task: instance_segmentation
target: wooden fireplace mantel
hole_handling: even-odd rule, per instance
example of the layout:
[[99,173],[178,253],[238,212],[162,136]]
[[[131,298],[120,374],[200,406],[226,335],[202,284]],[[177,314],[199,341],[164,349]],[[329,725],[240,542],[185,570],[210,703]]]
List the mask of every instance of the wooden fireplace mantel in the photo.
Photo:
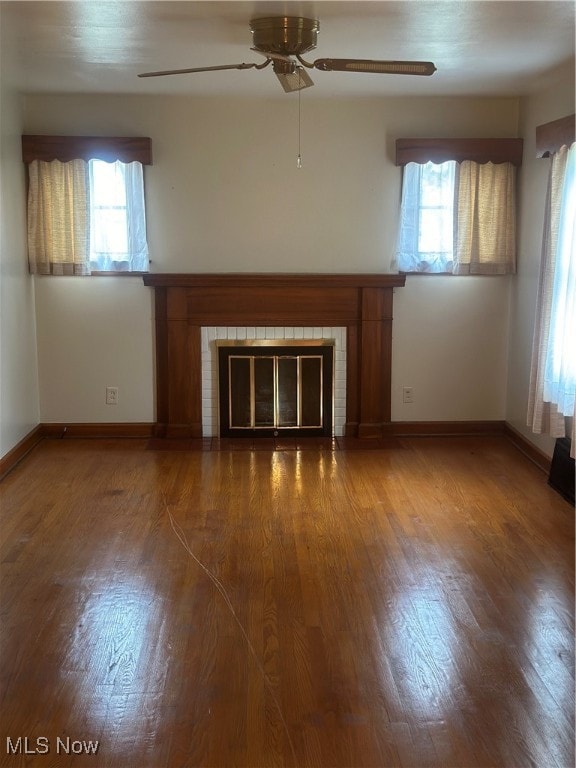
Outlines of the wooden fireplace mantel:
[[392,274],[280,274],[276,273],[168,274],[145,274],[144,284],[153,288],[155,293],[157,435],[169,437],[202,437],[201,326],[343,326],[347,327],[346,418],[346,435],[362,437],[378,437],[386,433],[390,423],[391,403],[391,357],[393,288],[405,286],[405,276]]

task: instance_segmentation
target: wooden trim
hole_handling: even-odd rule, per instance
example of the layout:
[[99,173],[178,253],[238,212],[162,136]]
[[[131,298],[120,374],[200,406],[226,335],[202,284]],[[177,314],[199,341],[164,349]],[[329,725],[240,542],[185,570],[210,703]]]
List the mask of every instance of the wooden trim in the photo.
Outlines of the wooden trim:
[[133,277],[141,277],[149,273],[142,271],[116,271],[112,270],[108,271],[97,271],[93,270],[89,273],[91,277]]
[[354,436],[358,434],[359,415],[360,369],[360,355],[359,344],[360,336],[358,323],[348,325],[346,329],[346,355],[347,365],[346,388],[346,412],[345,435],[350,436]]
[[395,437],[455,436],[500,435],[504,432],[504,421],[415,421],[413,422],[391,422],[389,434]]
[[396,140],[396,166],[403,166],[410,162],[423,163],[429,162],[440,163],[452,160],[459,162],[467,160],[483,164],[488,162],[497,163],[510,162],[516,166],[522,165],[523,139],[519,138],[493,138],[485,139],[477,138],[463,139],[441,138],[401,138]]
[[52,423],[41,424],[42,437],[63,439],[74,438],[149,438],[154,437],[154,424],[150,423],[70,423],[66,424]]
[[167,315],[167,288],[158,287],[154,292],[155,314],[155,361],[156,383],[156,414],[157,422],[155,432],[155,437],[161,437],[166,435],[165,425],[168,421],[169,408],[168,399],[169,388],[167,379],[168,371],[168,338]]
[[504,425],[504,434],[515,446],[519,450],[537,466],[541,470],[549,475],[552,458],[546,455],[510,424],[506,422]]
[[563,146],[570,146],[576,139],[576,135],[575,121],[576,115],[572,114],[563,118],[558,119],[536,127],[536,155],[538,158],[547,157],[555,153]]
[[87,160],[94,159],[99,159],[111,162],[118,160],[127,163],[136,161],[146,165],[152,165],[152,156],[151,139],[147,137],[107,137],[73,136],[22,135],[22,155],[24,163],[31,163],[34,159],[49,162],[55,160],[66,162],[77,159]]
[[43,439],[43,432],[42,425],[38,425],[30,432],[15,446],[6,454],[0,460],[0,481],[16,467],[19,462]]
[[403,287],[405,283],[405,276],[398,274],[388,274],[360,273],[356,274],[336,273],[291,273],[287,274],[277,273],[203,273],[192,274],[170,273],[148,273],[143,276],[144,285],[152,287],[189,288],[207,288],[211,287],[222,288],[284,288],[288,286],[298,288],[320,288],[327,289],[339,287],[350,288],[374,287],[385,288]]
[[[45,423],[37,426],[0,460],[0,482],[44,439],[95,439],[118,438],[147,439],[167,436],[155,432],[156,425],[148,423],[81,423],[67,424]],[[404,437],[456,436],[503,435],[507,438],[544,473],[549,474],[552,459],[535,446],[506,421],[465,421],[451,422],[435,421],[433,422],[393,422],[377,436]],[[169,437],[181,439],[198,436],[200,430],[199,425],[173,425],[169,430]]]

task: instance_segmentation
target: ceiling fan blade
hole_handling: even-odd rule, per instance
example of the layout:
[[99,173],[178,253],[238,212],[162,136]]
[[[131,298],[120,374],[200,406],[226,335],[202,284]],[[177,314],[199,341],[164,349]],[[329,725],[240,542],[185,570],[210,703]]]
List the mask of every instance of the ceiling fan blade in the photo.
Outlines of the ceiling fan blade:
[[436,70],[435,65],[431,62],[415,61],[387,61],[356,59],[337,59],[326,58],[315,60],[313,64],[314,68],[325,71],[343,71],[369,73],[420,75],[428,76],[433,74]]
[[239,70],[255,68],[259,69],[266,65],[258,65],[255,63],[242,63],[234,65],[227,65],[203,67],[173,70],[149,72],[138,74],[138,77],[142,78],[147,77],[154,77],[179,74],[185,74],[202,72],[237,69]]

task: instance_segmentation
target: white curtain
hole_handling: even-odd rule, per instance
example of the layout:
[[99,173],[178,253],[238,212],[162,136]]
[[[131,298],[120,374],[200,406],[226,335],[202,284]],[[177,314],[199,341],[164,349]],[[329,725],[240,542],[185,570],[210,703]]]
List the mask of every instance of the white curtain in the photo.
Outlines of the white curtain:
[[571,452],[574,457],[574,418],[576,394],[576,143],[569,149],[563,146],[552,158],[546,204],[541,266],[533,347],[528,414],[528,424],[535,433],[546,433],[553,437],[564,437],[567,431],[566,424],[567,417],[572,420],[571,433],[572,443]]

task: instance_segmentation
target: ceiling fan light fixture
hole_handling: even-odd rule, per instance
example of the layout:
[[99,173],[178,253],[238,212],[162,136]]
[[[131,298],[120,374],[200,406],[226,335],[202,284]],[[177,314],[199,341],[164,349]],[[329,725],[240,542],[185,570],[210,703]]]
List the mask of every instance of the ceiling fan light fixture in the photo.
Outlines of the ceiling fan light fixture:
[[298,91],[311,86],[314,84],[311,78],[308,74],[302,67],[296,66],[293,72],[279,72],[274,68],[275,73],[279,80],[285,92],[289,93]]

